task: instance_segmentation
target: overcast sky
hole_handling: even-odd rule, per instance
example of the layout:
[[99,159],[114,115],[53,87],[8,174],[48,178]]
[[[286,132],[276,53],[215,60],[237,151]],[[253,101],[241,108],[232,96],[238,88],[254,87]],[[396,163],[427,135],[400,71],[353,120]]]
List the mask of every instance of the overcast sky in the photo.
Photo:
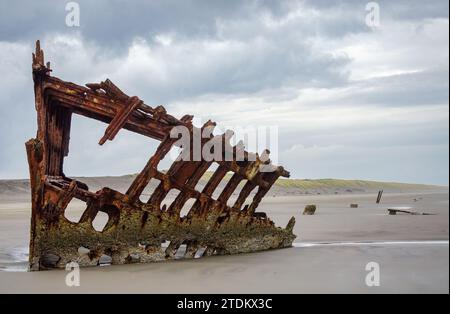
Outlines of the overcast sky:
[[[278,160],[296,178],[336,178],[448,184],[449,140],[449,1],[377,1],[380,8],[380,26],[373,28],[366,24],[366,1],[94,1],[80,1],[80,27],[67,27],[65,1],[34,1],[0,0],[0,178],[26,178],[28,174],[24,142],[35,136],[36,124],[31,72],[31,56],[35,39],[40,39],[47,60],[51,61],[55,76],[80,84],[99,81],[109,78],[130,95],[137,95],[149,105],[163,104],[177,118],[187,113],[194,114],[200,122],[211,118],[224,126],[278,126],[279,138]],[[65,161],[65,174],[70,175],[117,175],[140,172],[154,149],[156,141],[122,130],[114,140],[101,147],[97,144],[107,125],[81,117],[74,117],[69,158]]]

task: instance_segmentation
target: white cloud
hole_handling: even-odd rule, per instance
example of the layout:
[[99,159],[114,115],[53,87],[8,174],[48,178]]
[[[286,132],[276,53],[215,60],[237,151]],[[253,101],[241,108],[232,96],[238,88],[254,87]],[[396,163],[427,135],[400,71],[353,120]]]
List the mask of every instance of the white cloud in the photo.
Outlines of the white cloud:
[[332,40],[320,37],[313,41],[313,45],[318,49],[348,56],[353,61],[347,65],[353,80],[362,80],[423,71],[429,69],[448,69],[449,51],[448,41],[449,33],[449,19],[436,18],[417,21],[403,21],[384,19],[380,28],[376,28],[373,32],[352,34]]

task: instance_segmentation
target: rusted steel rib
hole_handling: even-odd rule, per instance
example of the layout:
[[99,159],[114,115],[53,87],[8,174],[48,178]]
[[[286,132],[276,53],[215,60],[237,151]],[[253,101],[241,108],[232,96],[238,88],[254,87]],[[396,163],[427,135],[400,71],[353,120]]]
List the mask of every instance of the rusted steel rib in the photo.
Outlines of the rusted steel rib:
[[[263,197],[280,176],[288,177],[289,173],[281,167],[271,164],[266,150],[261,156],[245,151],[241,142],[233,147],[228,143],[233,131],[216,136],[211,133],[216,124],[210,120],[200,128],[193,127],[191,114],[178,119],[170,115],[163,106],[151,107],[135,96],[130,97],[108,79],[99,83],[89,83],[84,87],[50,76],[50,64],[44,62],[44,55],[38,40],[32,63],[38,129],[36,139],[28,140],[26,147],[29,165],[32,200],[31,229],[29,262],[31,271],[63,266],[72,261],[84,266],[98,265],[103,254],[110,256],[113,264],[159,261],[179,257],[191,258],[202,255],[242,253],[290,246],[295,237],[293,230],[295,221],[292,217],[286,228],[275,227],[265,213],[255,212]],[[123,128],[160,141],[158,148],[124,194],[106,187],[98,191],[90,191],[86,184],[66,177],[63,170],[64,158],[68,155],[72,114],[77,114],[109,124],[99,144],[115,138]],[[192,144],[189,149],[182,146],[182,150],[191,160],[178,159],[174,161],[167,172],[158,170],[158,164],[178,142],[170,135],[174,127],[185,127],[191,135],[209,131],[209,135],[200,140],[200,149],[213,147],[212,152],[221,158],[211,160],[196,156]],[[64,217],[69,204],[74,198],[85,202],[85,209],[78,222],[71,222]],[[161,182],[146,202],[141,202],[140,197],[153,177]],[[101,211],[109,216],[105,226],[101,231],[94,229],[93,222]],[[214,163],[217,167],[201,190],[196,187],[209,168]],[[161,207],[161,203],[171,190],[178,191],[178,195],[169,205]],[[220,184],[231,171],[231,176],[216,200],[213,196]],[[241,183],[243,187],[232,207],[226,204]],[[192,197],[195,201],[184,216],[179,213]],[[222,147],[222,152],[216,152],[214,147]],[[250,204],[241,208],[246,201]],[[251,196],[253,189],[257,194]]]
[[99,145],[103,145],[108,139],[112,141],[117,134],[124,125],[132,113],[142,102],[138,97],[134,96],[129,99],[127,103],[127,106],[120,111],[116,115],[106,130],[104,136],[99,140]]

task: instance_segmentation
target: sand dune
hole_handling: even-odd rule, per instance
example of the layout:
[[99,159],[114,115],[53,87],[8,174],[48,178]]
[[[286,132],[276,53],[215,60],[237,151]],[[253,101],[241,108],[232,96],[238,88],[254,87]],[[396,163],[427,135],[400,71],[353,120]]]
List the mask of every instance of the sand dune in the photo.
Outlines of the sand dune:
[[[281,196],[331,194],[347,194],[374,193],[383,190],[388,193],[417,192],[437,192],[448,191],[448,187],[431,185],[372,181],[362,180],[320,179],[279,179],[270,190],[268,196]],[[87,184],[91,191],[96,191],[106,186],[110,187],[124,194],[136,176],[137,175],[125,175],[123,176],[81,177],[73,177],[76,179]],[[4,201],[14,201],[27,200],[29,197],[29,180],[25,179],[17,179],[15,180],[0,180],[0,199]],[[153,179],[143,193],[143,198],[148,197],[155,188],[159,182]],[[200,190],[205,185],[213,172],[207,172],[201,179],[196,188]],[[230,175],[226,175],[217,189],[219,193],[229,180]],[[241,183],[234,193],[234,196],[238,194],[244,183]]]

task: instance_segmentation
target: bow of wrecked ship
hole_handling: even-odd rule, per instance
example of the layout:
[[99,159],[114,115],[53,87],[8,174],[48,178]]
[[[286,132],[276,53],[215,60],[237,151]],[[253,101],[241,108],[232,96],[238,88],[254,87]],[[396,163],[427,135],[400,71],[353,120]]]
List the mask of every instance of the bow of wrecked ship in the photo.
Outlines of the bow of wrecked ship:
[[[276,227],[266,214],[255,211],[262,199],[279,177],[288,177],[289,173],[280,166],[272,166],[266,150],[261,156],[244,151],[243,145],[232,146],[229,142],[232,132],[228,131],[221,135],[211,135],[216,123],[208,121],[200,129],[192,125],[192,116],[186,115],[179,119],[168,114],[163,106],[152,108],[135,96],[128,96],[109,80],[81,86],[51,76],[50,64],[44,62],[44,54],[37,41],[32,63],[37,120],[37,136],[26,143],[30,174],[32,205],[29,264],[31,270],[63,267],[70,262],[76,262],[81,266],[97,266],[102,255],[110,256],[112,264],[141,263],[173,259],[181,245],[186,246],[182,256],[186,258],[202,255],[233,254],[289,247],[295,238],[293,231],[295,221],[293,216],[285,228]],[[73,113],[108,124],[99,145],[114,138],[122,128],[160,141],[158,148],[124,194],[107,187],[92,192],[86,184],[65,176],[63,169],[64,158],[68,155],[71,123]],[[232,159],[222,158],[208,160],[201,158],[196,161],[175,160],[166,172],[157,170],[159,163],[177,142],[178,138],[170,136],[172,128],[182,126],[192,133],[208,129],[210,137],[201,140],[201,146],[219,143],[223,150],[222,154],[232,155]],[[74,223],[66,219],[64,213],[72,198],[85,202],[86,207],[79,221]],[[146,202],[141,201],[141,194],[152,179],[157,179],[160,183]],[[107,225],[100,231],[95,230],[92,223],[99,212],[107,213],[108,217]],[[195,189],[198,182],[213,163],[218,166],[201,191]],[[212,196],[222,180],[229,172],[231,176],[219,197],[215,200]],[[170,205],[161,207],[161,203],[172,189],[180,192]],[[232,207],[226,204],[228,200],[239,185],[244,185]],[[186,215],[181,216],[180,211],[189,199],[196,199]],[[243,206],[247,199],[252,197],[248,205]]]

